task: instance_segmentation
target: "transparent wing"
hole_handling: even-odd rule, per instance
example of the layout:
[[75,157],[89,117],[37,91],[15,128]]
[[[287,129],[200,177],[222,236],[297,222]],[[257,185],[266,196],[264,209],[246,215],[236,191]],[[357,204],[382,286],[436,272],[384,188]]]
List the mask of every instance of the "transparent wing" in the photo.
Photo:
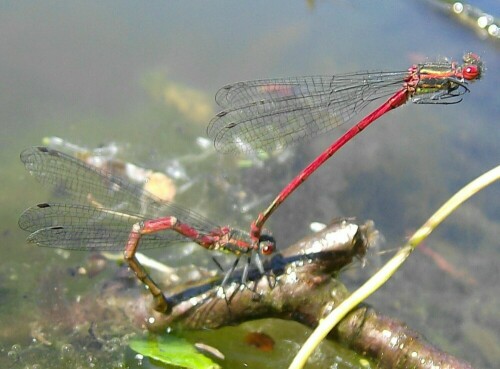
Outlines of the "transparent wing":
[[241,151],[246,152],[258,149],[271,150],[281,149],[294,142],[308,139],[330,130],[346,122],[363,109],[370,102],[393,94],[403,86],[404,78],[408,76],[408,71],[403,72],[364,72],[333,76],[315,76],[262,80],[237,83],[223,87],[216,95],[216,101],[223,109],[209,124],[207,133],[214,141],[216,149],[223,152]]
[[195,212],[181,207],[170,202],[163,201],[146,191],[140,186],[114,176],[103,170],[90,166],[79,160],[63,153],[43,147],[31,147],[21,153],[21,160],[29,172],[39,181],[43,184],[53,188],[58,192],[71,198],[74,203],[89,206],[99,212],[99,208],[108,209],[125,214],[136,214],[144,218],[151,219],[167,216],[174,216],[202,232],[208,233],[217,226]]
[[[76,204],[68,204],[44,203],[29,208],[22,214],[19,220],[19,225],[21,229],[32,232],[28,238],[29,242],[35,243],[41,246],[80,250],[123,250],[125,246],[133,224],[146,219],[142,216],[137,214],[125,214],[114,210]],[[191,241],[174,231],[169,230],[141,236],[140,248],[145,249],[161,247],[171,242],[178,241]]]

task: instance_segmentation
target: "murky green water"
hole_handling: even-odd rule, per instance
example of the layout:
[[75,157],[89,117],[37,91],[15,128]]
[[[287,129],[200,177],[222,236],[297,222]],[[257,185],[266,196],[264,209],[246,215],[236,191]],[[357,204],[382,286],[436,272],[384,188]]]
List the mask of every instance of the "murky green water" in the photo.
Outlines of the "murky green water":
[[[50,193],[27,174],[18,159],[23,148],[40,144],[44,136],[57,136],[91,148],[114,140],[124,149],[121,158],[155,170],[165,170],[171,159],[204,152],[194,144],[195,137],[204,135],[206,124],[216,109],[213,97],[218,88],[229,82],[258,78],[339,73],[371,69],[403,69],[416,62],[443,56],[458,58],[467,50],[481,54],[487,69],[484,79],[474,84],[461,104],[449,106],[406,106],[388,114],[343,149],[282,206],[268,224],[282,247],[306,235],[311,221],[327,222],[335,216],[354,216],[361,220],[372,219],[386,238],[385,250],[397,247],[453,193],[481,173],[497,165],[500,157],[498,120],[500,116],[498,92],[500,59],[498,43],[477,38],[474,34],[421,2],[383,1],[373,5],[334,1],[318,2],[310,9],[305,2],[253,2],[246,5],[203,1],[186,3],[86,2],[81,4],[16,2],[0,5],[0,108],[1,134],[0,199],[1,238],[0,287],[0,367],[58,368],[157,367],[145,361],[141,366],[121,339],[137,331],[126,317],[94,317],[69,309],[79,297],[99,292],[119,269],[114,263],[94,278],[78,275],[78,267],[86,264],[86,253],[62,253],[25,244],[26,235],[16,227],[19,214],[30,205],[49,200]],[[499,188],[498,183],[472,199],[447,220],[426,242],[426,246],[442,255],[453,268],[445,270],[422,252],[415,252],[403,270],[369,301],[379,310],[407,322],[439,347],[482,368],[494,368],[499,359],[498,290]],[[186,163],[188,178],[179,183],[194,185],[177,196],[176,201],[213,217],[215,221],[244,227],[292,177],[343,129],[294,148],[294,153],[283,165],[273,159],[260,167],[243,168],[231,158],[210,157]],[[229,367],[283,367],[309,332],[293,323],[280,323],[277,329],[271,321],[263,321],[203,334],[203,338],[227,355]],[[274,353],[259,352],[241,341],[242,331],[263,329],[278,342]],[[344,350],[331,342],[311,367],[328,367]],[[357,267],[346,274],[354,286],[379,264],[381,257],[372,255],[364,271]],[[151,253],[165,261],[188,263],[192,260],[178,249]],[[498,15],[499,7],[492,1],[481,6]]]

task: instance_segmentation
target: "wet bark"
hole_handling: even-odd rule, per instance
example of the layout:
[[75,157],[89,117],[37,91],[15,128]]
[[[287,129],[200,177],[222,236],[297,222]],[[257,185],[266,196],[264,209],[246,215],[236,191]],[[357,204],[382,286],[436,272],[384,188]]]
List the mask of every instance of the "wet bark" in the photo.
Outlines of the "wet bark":
[[[349,295],[349,291],[335,277],[339,270],[356,258],[363,258],[374,234],[373,226],[369,224],[359,226],[346,220],[342,220],[332,224],[326,229],[286,249],[266,264],[267,276],[255,272],[250,274],[249,283],[242,285],[238,275],[234,275],[232,283],[222,289],[218,284],[221,280],[215,280],[168,298],[174,306],[173,311],[167,315],[158,313],[146,308],[147,304],[134,304],[137,321],[147,321],[147,327],[152,331],[163,331],[167,328],[180,329],[195,329],[218,328],[228,325],[234,325],[245,321],[272,317],[297,321],[312,328],[316,327],[319,321]],[[370,307],[361,305],[345,317],[330,334],[330,338],[335,339],[361,354],[376,360],[382,368],[473,368],[469,364],[439,350],[425,341],[423,337],[401,322],[378,314]]]

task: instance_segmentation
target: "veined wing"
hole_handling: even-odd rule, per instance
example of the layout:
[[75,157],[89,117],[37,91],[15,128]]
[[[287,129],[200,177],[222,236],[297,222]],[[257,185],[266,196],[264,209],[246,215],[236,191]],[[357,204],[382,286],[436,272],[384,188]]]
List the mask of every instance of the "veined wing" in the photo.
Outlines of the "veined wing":
[[223,87],[216,95],[216,102],[225,109],[217,114],[208,125],[207,133],[214,141],[216,149],[223,152],[241,151],[246,152],[258,149],[269,150],[281,149],[294,142],[307,139],[328,131],[346,122],[372,101],[394,94],[398,89],[403,88],[403,79],[409,75],[405,72],[364,72],[332,76],[313,76],[241,82]]
[[89,206],[97,209],[102,208],[108,209],[125,214],[138,214],[148,219],[152,219],[165,216],[174,216],[202,232],[209,232],[217,226],[197,213],[169,202],[163,201],[146,191],[140,186],[115,176],[104,170],[90,166],[75,158],[58,151],[42,147],[33,147],[25,150],[21,153],[21,160],[29,172],[43,184],[53,188],[58,192],[68,196],[76,203]]
[[[20,216],[19,225],[21,229],[31,232],[28,241],[43,246],[79,250],[96,250],[111,251],[124,249],[133,225],[133,224],[147,219],[137,214],[126,214],[114,210],[78,204],[43,203],[29,208]],[[146,249],[162,247],[171,242],[191,241],[173,230],[165,231],[142,235],[140,242],[140,249]]]

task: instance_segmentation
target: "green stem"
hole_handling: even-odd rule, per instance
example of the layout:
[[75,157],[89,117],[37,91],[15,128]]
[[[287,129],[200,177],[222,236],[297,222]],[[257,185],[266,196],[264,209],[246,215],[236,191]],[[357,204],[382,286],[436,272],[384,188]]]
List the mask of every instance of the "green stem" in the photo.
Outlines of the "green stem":
[[345,300],[321,322],[301,348],[289,367],[289,369],[301,369],[316,348],[339,321],[343,318],[355,307],[372,294],[390,278],[408,257],[415,248],[447,217],[460,205],[472,196],[487,186],[500,179],[500,165],[485,173],[473,181],[463,188],[452,197],[440,208],[415,232],[402,249],[365,283]]

